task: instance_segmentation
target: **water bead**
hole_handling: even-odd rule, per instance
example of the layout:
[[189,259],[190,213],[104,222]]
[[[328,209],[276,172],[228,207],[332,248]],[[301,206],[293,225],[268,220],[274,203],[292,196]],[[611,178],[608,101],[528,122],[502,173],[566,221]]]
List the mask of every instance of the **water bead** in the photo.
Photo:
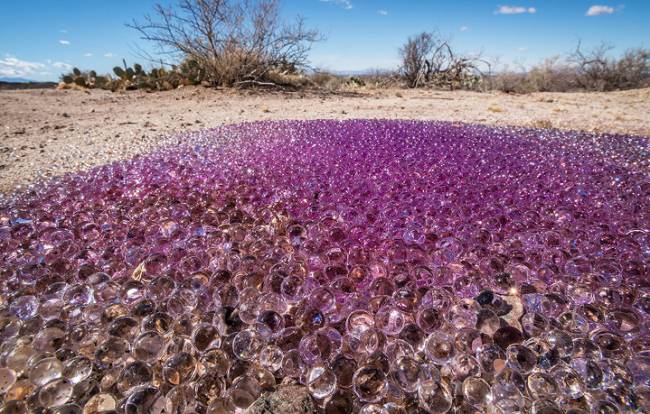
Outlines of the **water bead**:
[[238,358],[247,361],[254,359],[259,353],[264,345],[264,341],[260,335],[256,332],[251,330],[244,330],[237,333],[233,340],[232,346],[233,352]]
[[418,400],[421,407],[429,413],[447,413],[452,406],[452,396],[448,386],[445,383],[433,380],[421,381],[418,391]]
[[375,326],[387,335],[398,335],[406,323],[406,319],[402,311],[398,309],[390,307],[382,307],[375,315]]
[[130,352],[130,345],[128,341],[117,337],[110,337],[98,346],[94,355],[97,362],[105,366],[110,365],[126,356],[126,354]]
[[522,345],[510,345],[506,350],[507,359],[509,366],[523,373],[528,373],[536,367],[538,358],[537,354],[527,347]]
[[384,389],[386,385],[386,376],[383,370],[375,366],[363,366],[355,371],[352,381],[354,393],[361,401],[368,402],[376,402],[381,400]]
[[57,358],[51,357],[42,359],[34,364],[29,371],[29,380],[37,386],[41,386],[51,381],[63,377],[63,365]]
[[395,382],[400,388],[406,392],[416,392],[420,378],[421,371],[418,362],[412,358],[408,357],[401,357],[395,364],[393,368],[392,377]]
[[538,371],[531,373],[528,377],[527,382],[527,386],[530,393],[532,397],[537,399],[543,397],[550,397],[556,394],[558,390],[557,384],[555,380],[551,375]]
[[15,384],[17,378],[16,374],[12,369],[6,368],[0,368],[0,394],[3,394]]
[[76,384],[88,378],[92,374],[93,370],[93,365],[91,360],[83,356],[78,356],[71,359],[65,361],[63,367],[63,377],[70,381],[71,383]]
[[475,377],[466,377],[462,384],[462,394],[469,404],[474,405],[485,405],[490,401],[491,395],[490,385],[483,379]]
[[190,354],[186,352],[180,352],[179,354],[173,355],[168,359],[165,362],[162,369],[162,377],[168,384],[175,385],[187,382],[194,376],[196,369],[196,362],[194,357]]
[[259,355],[260,363],[267,368],[272,371],[278,371],[282,367],[282,363],[284,355],[283,351],[279,347],[272,345],[266,345],[262,350]]
[[146,362],[139,361],[134,361],[125,366],[121,371],[116,384],[117,389],[123,394],[127,394],[129,390],[136,386],[143,385],[151,381],[153,377],[153,372]]
[[298,347],[298,350],[302,359],[306,364],[311,365],[324,362],[328,360],[332,351],[332,346],[331,342],[327,336],[320,332],[314,332],[303,337]]
[[337,383],[337,378],[334,372],[330,369],[321,365],[316,365],[310,369],[307,378],[307,385],[311,394],[318,399],[323,399],[329,397],[336,391]]
[[321,412],[403,413],[407,412],[504,413],[648,412],[648,379],[650,292],[646,285],[650,239],[644,225],[649,220],[648,141],[638,137],[427,122],[361,121],[262,122],[228,126],[176,136],[183,141],[148,154],[42,183],[0,202],[0,385],[5,411],[68,413],[243,412],[260,396],[290,382],[307,388]]
[[453,343],[453,338],[449,335],[441,331],[435,331],[427,338],[424,344],[424,350],[427,355],[434,363],[442,365],[451,359],[455,355],[455,351]]
[[72,395],[73,389],[73,385],[68,381],[64,379],[58,379],[50,382],[41,387],[38,393],[38,400],[41,405],[46,408],[51,408],[62,405],[68,401]]
[[247,408],[258,398],[261,393],[260,385],[254,378],[246,375],[238,377],[233,383],[232,386],[228,391],[228,397],[231,403],[236,409],[243,410]]
[[22,401],[34,393],[37,387],[30,381],[26,379],[21,380],[17,380],[9,387],[4,395],[5,401],[9,401],[18,400]]
[[161,414],[164,409],[165,402],[158,388],[150,385],[143,385],[133,389],[119,407],[127,414],[142,414],[146,413],[157,414]]
[[24,296],[20,296],[11,301],[9,308],[10,313],[23,320],[28,319],[32,317],[37,313],[39,305],[39,301],[35,296],[31,295],[26,295]]
[[116,401],[114,397],[110,394],[106,393],[99,393],[91,397],[86,403],[83,408],[83,414],[98,414],[116,409]]

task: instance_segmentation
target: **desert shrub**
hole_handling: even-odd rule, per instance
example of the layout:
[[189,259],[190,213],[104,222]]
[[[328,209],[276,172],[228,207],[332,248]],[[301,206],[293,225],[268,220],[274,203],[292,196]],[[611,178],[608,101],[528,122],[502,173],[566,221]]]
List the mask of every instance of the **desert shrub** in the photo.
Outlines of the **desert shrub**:
[[450,41],[443,38],[435,32],[423,32],[417,35],[408,38],[406,42],[399,50],[401,61],[401,72],[409,86],[413,88],[428,85],[450,89],[480,89],[484,72],[481,68],[485,69],[489,72],[490,64],[479,56],[463,55],[456,52],[452,47]]
[[559,56],[554,56],[543,61],[539,64],[531,68],[525,76],[525,81],[528,85],[525,89],[542,92],[561,92],[576,89],[577,86],[574,69]]
[[404,80],[398,71],[374,69],[359,75],[358,76],[365,84],[368,87],[376,89],[384,89],[388,88],[401,87],[405,86]]
[[619,60],[615,62],[615,65],[617,77],[616,81],[618,89],[630,89],[650,86],[650,50],[642,48],[628,49]]
[[558,56],[546,60],[526,71],[518,72],[510,72],[506,71],[491,75],[488,80],[490,88],[510,93],[551,92],[563,92],[580,90],[595,91],[608,91],[650,87],[650,50],[641,48],[627,50],[619,57],[609,57],[610,47],[603,45],[598,46],[588,51],[584,51],[579,44],[574,52],[564,57]]
[[522,94],[534,92],[534,87],[530,82],[526,73],[510,71],[502,71],[491,75],[487,80],[488,89],[501,91],[507,93]]
[[345,77],[340,75],[335,74],[325,71],[320,71],[318,70],[309,75],[309,79],[312,86],[318,89],[329,91],[337,91],[343,88],[345,84]]
[[142,21],[135,21],[128,26],[138,31],[142,39],[154,43],[161,54],[186,62],[193,62],[193,66],[189,68],[202,81],[213,85],[234,86],[271,83],[272,74],[294,74],[305,66],[312,43],[320,39],[319,32],[305,28],[304,21],[300,18],[291,23],[283,22],[280,17],[278,0],[180,0],[172,6],[155,5],[153,15],[146,15]]

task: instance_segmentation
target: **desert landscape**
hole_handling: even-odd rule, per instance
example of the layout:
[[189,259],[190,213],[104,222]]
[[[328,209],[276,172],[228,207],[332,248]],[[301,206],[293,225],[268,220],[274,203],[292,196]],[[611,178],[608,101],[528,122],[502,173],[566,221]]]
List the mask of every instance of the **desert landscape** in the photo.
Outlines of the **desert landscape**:
[[177,90],[152,94],[138,91],[115,93],[98,90],[41,90],[0,92],[0,122],[2,142],[0,146],[0,190],[6,194],[43,179],[131,157],[163,145],[176,143],[173,133],[211,128],[225,124],[277,119],[406,119],[433,120],[535,128],[555,128],[603,133],[614,133],[650,136],[650,89],[596,93],[538,93],[515,95],[498,92],[484,93],[479,92],[397,89],[380,90],[358,89],[334,94],[314,91],[282,92],[217,90],[201,87],[186,87]]
[[0,65],[0,414],[650,414],[650,44],[650,2],[632,0],[619,4],[539,1],[503,4],[462,0],[451,2],[388,2],[372,0],[195,0],[113,2],[67,1],[64,8],[59,2],[10,2],[3,6]]

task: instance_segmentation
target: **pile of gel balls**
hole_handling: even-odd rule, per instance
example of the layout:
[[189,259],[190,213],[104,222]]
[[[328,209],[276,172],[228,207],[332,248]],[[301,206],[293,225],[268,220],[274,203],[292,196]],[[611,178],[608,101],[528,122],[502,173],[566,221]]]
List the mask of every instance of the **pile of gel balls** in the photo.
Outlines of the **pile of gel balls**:
[[259,399],[287,386],[303,387],[319,412],[377,414],[420,413],[650,413],[650,139],[641,137],[432,122],[360,121],[289,121],[249,123],[178,135],[180,143],[131,160],[60,177],[8,198],[0,208],[0,413],[206,413],[244,413]]

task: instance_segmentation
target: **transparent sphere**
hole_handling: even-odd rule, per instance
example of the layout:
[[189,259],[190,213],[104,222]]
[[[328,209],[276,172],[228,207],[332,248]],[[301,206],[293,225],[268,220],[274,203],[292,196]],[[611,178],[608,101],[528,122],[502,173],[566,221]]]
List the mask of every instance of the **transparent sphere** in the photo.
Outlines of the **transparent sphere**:
[[551,373],[558,386],[558,391],[572,399],[576,399],[581,397],[584,395],[585,387],[582,378],[576,371],[566,364],[559,364],[552,369]]
[[98,414],[116,409],[117,402],[114,396],[108,393],[99,393],[91,397],[85,404],[83,408],[83,414]]
[[9,368],[2,367],[0,370],[0,394],[3,394],[15,384],[17,377],[15,371]]
[[432,380],[426,380],[421,382],[418,391],[418,400],[420,407],[430,413],[445,413],[449,411],[452,405],[452,397],[450,389],[445,383]]
[[375,315],[375,327],[387,335],[398,335],[406,323],[406,317],[402,311],[392,306],[381,307]]
[[196,371],[196,360],[190,353],[182,352],[172,356],[168,359],[165,362],[162,369],[162,375],[164,380],[171,385],[176,385],[187,382],[192,379]]
[[533,370],[536,366],[538,357],[531,349],[523,345],[510,345],[506,350],[507,359],[509,366],[523,373],[527,373]]
[[274,345],[266,345],[262,350],[259,355],[260,363],[265,367],[272,371],[276,371],[281,368],[284,355],[283,351],[278,347]]
[[447,333],[440,331],[435,331],[426,338],[424,345],[424,350],[429,359],[435,363],[441,365],[447,362],[455,355],[455,351],[453,343],[453,338]]
[[29,373],[29,380],[38,386],[43,386],[49,382],[62,377],[63,375],[63,364],[56,358],[52,357],[42,359],[32,366]]
[[9,307],[9,312],[14,315],[20,319],[25,320],[31,318],[37,314],[39,303],[38,299],[32,295],[27,295],[23,296],[20,296],[14,299],[11,303]]
[[121,404],[121,406],[126,414],[141,414],[145,413],[156,414],[160,414],[163,412],[165,405],[165,399],[157,387],[149,385],[143,385],[133,389]]
[[316,399],[323,399],[333,395],[337,388],[337,377],[333,371],[325,366],[321,365],[316,365],[309,370],[307,377],[307,385],[310,392]]
[[392,377],[397,386],[406,392],[415,392],[417,389],[421,374],[420,365],[415,359],[408,357],[401,357],[395,364],[392,371]]
[[375,366],[362,366],[354,373],[352,381],[354,391],[357,397],[362,401],[371,403],[380,401],[386,384],[386,374],[379,368]]
[[117,388],[122,394],[126,394],[131,389],[137,386],[146,384],[153,379],[153,373],[148,364],[142,361],[134,361],[125,366],[121,371],[116,384]]
[[237,358],[246,361],[250,361],[256,358],[264,345],[264,341],[258,332],[251,330],[243,330],[236,334],[233,340],[232,346],[233,352]]
[[491,392],[490,385],[483,379],[476,377],[467,377],[462,384],[462,393],[467,402],[472,405],[485,405],[489,403],[491,399]]
[[163,350],[165,343],[165,341],[161,334],[155,331],[148,331],[143,333],[134,340],[133,351],[136,358],[145,361],[150,362],[159,357]]
[[73,385],[68,381],[64,379],[58,379],[50,382],[41,387],[38,393],[38,400],[41,405],[46,408],[51,408],[65,404],[71,397],[73,392]]
[[554,396],[558,391],[558,387],[556,382],[554,378],[549,374],[542,372],[533,372],[528,376],[527,381],[527,385],[531,396],[536,399]]

